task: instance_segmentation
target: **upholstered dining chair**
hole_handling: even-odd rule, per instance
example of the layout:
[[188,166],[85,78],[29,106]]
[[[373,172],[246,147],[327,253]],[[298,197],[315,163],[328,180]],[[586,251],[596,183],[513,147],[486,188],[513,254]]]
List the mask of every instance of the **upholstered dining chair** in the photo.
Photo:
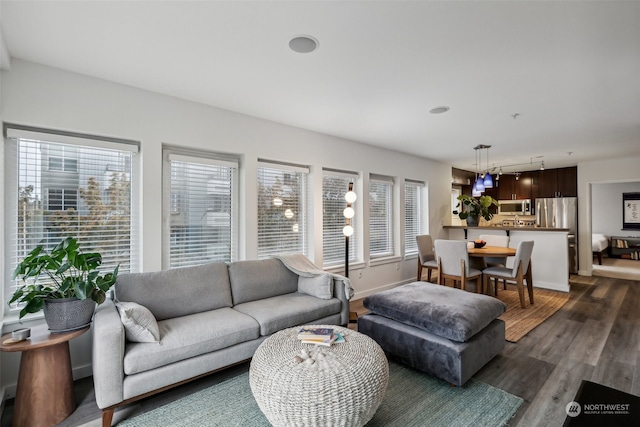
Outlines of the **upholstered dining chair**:
[[430,235],[417,235],[416,240],[418,248],[418,264],[417,281],[422,281],[423,268],[427,268],[427,280],[431,282],[432,271],[438,269],[438,265],[433,247],[433,242]]
[[437,239],[435,242],[435,250],[438,263],[438,283],[442,285],[446,284],[446,279],[452,279],[454,287],[458,281],[462,289],[466,291],[466,285],[468,281],[475,281],[476,287],[476,292],[482,293],[482,271],[469,266],[469,256],[467,250],[467,243],[463,241]]
[[501,267],[489,267],[483,270],[484,282],[484,287],[488,289],[491,279],[502,279],[510,282],[515,281],[518,290],[521,307],[525,309],[524,288],[524,282],[526,281],[530,304],[534,304],[531,267],[531,257],[534,244],[534,241],[522,241],[517,245],[513,268]]
[[[509,236],[505,235],[480,235],[479,239],[486,241],[486,246],[509,247]],[[507,261],[507,257],[485,257],[483,260],[486,265],[482,269],[489,267],[506,267]],[[503,288],[506,289],[506,280],[503,280]],[[498,280],[496,278],[496,285],[495,290],[497,296],[497,284]]]

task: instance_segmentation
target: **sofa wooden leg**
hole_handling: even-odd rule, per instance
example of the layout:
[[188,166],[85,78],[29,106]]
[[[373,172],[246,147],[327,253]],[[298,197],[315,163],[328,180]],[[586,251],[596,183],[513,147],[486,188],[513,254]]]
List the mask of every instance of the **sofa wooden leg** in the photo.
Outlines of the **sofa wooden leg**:
[[115,409],[114,407],[110,407],[112,408],[107,408],[102,410],[102,427],[111,427],[111,425]]

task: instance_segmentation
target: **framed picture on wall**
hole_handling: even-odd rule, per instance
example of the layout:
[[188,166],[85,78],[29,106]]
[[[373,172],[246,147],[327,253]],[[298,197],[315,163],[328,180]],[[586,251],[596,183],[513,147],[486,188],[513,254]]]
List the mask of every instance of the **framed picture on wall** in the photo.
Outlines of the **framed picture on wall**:
[[640,193],[623,193],[623,229],[640,229]]

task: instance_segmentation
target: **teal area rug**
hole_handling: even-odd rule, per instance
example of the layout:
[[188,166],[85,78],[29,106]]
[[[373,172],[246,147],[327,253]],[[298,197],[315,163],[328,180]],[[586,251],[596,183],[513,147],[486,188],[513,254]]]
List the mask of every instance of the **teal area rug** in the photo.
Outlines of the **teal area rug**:
[[[366,426],[371,427],[422,427],[505,426],[522,404],[522,399],[486,384],[472,379],[463,387],[453,387],[446,382],[390,361],[390,380],[385,397],[374,417]],[[157,427],[162,426],[183,427],[217,426],[222,427],[267,427],[271,425],[260,410],[250,390],[248,372],[148,412],[118,423],[117,427]]]

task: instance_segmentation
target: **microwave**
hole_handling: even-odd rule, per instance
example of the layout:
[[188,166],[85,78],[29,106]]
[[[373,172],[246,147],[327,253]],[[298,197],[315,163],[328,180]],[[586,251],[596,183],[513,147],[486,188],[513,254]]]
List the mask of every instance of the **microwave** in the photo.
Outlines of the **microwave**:
[[498,213],[504,215],[532,215],[532,209],[531,200],[527,199],[525,200],[500,200],[499,202]]

